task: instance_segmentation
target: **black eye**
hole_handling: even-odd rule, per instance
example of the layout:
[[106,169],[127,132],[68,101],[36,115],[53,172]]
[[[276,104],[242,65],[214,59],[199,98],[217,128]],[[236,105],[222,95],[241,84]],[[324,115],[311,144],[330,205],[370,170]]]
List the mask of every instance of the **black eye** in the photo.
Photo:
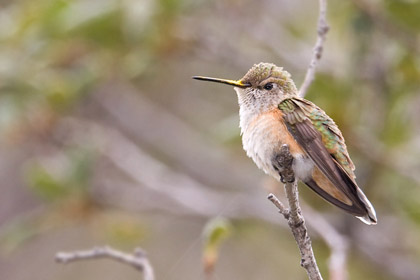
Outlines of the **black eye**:
[[268,83],[264,85],[264,89],[269,90],[271,90],[273,88],[273,84],[272,83]]

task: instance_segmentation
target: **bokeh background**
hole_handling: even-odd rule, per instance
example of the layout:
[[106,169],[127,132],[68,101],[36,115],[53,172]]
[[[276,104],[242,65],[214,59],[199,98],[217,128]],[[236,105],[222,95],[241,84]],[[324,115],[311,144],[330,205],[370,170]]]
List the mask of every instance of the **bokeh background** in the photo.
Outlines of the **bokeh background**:
[[[318,1],[252,0],[207,1],[201,0],[17,0],[0,3],[0,279],[139,279],[140,275],[132,268],[107,260],[90,261],[64,265],[54,263],[54,253],[108,244],[129,253],[137,245],[146,250],[159,279],[306,279],[295,243],[286,223],[265,196],[274,190],[283,201],[282,186],[259,171],[243,152],[239,133],[237,100],[233,88],[191,80],[193,74],[238,79],[256,62],[271,62],[286,67],[299,87],[309,63],[316,36]],[[349,279],[420,279],[420,2],[415,0],[393,0],[377,1],[354,0],[350,1],[329,1],[328,20],[331,27],[316,77],[306,97],[324,109],[338,124],[344,135],[361,185],[377,210],[379,225],[369,227],[329,205],[302,186],[300,191],[310,233],[321,271],[328,280],[330,249],[313,216],[320,216],[348,243],[347,266]],[[211,276],[203,272],[202,258],[217,252],[219,257]]]

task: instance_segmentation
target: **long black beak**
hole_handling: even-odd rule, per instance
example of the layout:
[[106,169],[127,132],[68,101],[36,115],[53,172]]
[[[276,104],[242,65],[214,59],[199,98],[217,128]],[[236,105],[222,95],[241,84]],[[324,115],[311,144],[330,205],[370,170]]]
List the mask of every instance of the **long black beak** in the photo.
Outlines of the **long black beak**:
[[237,87],[245,88],[250,86],[252,85],[248,83],[244,83],[240,80],[232,80],[215,78],[199,76],[193,76],[192,78],[197,80],[214,82],[221,83]]

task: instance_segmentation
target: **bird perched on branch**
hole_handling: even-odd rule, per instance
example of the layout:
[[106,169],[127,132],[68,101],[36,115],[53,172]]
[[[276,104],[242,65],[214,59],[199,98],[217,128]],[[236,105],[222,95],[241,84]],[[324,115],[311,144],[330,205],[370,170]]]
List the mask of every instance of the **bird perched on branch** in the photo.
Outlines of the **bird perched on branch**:
[[282,68],[270,63],[260,63],[253,66],[241,80],[231,80],[196,76],[192,78],[199,80],[221,83],[233,86],[238,96],[240,123],[243,147],[248,156],[252,158],[258,167],[268,174],[279,180],[283,181],[281,174],[282,168],[277,161],[282,145],[287,144],[293,157],[292,167],[295,177],[303,182],[323,198],[334,205],[355,216],[367,224],[376,224],[377,220],[374,208],[355,181],[354,165],[349,156],[342,134],[332,119],[321,109],[311,102],[299,97],[297,89],[289,73]]

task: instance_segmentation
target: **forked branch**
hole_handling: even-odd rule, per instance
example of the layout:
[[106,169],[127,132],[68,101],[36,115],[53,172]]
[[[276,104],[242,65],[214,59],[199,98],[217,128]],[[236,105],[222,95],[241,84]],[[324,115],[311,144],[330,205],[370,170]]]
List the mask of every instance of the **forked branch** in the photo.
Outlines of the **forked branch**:
[[74,261],[91,259],[108,258],[127,264],[142,272],[143,272],[144,280],[154,280],[154,272],[152,267],[143,250],[139,248],[136,248],[133,254],[124,253],[107,246],[102,247],[97,247],[90,250],[77,251],[67,252],[60,252],[56,254],[56,260],[57,262],[66,264]]
[[289,206],[288,210],[273,193],[268,196],[268,198],[279,210],[279,211],[288,222],[288,224],[298,245],[301,256],[301,266],[305,269],[310,280],[321,280],[322,278],[318,268],[311,244],[311,241],[307,231],[304,218],[302,215],[298,199],[298,193],[297,182],[294,177],[292,166],[293,161],[289,160],[292,156],[290,153],[288,145],[283,145],[277,158],[278,163],[281,168],[280,172],[282,179],[285,183],[285,190]]

